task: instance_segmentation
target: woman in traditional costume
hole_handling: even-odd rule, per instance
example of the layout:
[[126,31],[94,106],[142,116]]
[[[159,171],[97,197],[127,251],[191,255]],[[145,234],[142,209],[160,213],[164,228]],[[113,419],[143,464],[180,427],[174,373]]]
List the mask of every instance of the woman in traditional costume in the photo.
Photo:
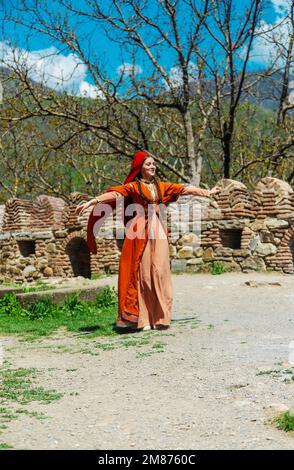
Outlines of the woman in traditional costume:
[[[163,329],[170,327],[173,295],[169,256],[169,236],[166,225],[160,214],[161,207],[176,201],[180,195],[188,195],[209,196],[218,192],[220,188],[216,186],[211,190],[207,190],[191,185],[159,181],[155,178],[156,166],[154,160],[147,152],[137,152],[134,157],[129,174],[122,185],[109,187],[105,192],[97,197],[76,207],[76,214],[80,215],[88,208],[93,205],[88,221],[87,230],[87,242],[90,252],[97,253],[94,231],[94,226],[102,217],[99,204],[108,204],[111,209],[115,208],[119,198],[124,198],[124,224],[127,228],[120,258],[118,282],[118,298],[119,304],[117,322],[118,327],[126,327],[140,330]],[[135,204],[136,216],[132,218],[127,213],[128,204]],[[150,211],[151,207],[155,210]]]

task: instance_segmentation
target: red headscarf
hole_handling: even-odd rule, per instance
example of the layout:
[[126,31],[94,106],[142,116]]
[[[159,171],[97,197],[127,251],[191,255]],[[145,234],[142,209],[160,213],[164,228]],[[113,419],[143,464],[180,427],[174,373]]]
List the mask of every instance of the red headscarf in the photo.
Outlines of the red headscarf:
[[143,151],[139,151],[135,153],[131,167],[130,171],[128,175],[125,179],[124,184],[134,181],[136,177],[137,177],[141,170],[141,168],[145,159],[149,157],[149,156],[148,152]]
[[[140,172],[143,164],[144,160],[149,157],[148,152],[143,151],[139,151],[135,153],[130,170],[128,176],[124,179],[124,184],[134,181]],[[97,254],[97,248],[94,234],[93,230],[95,223],[101,219],[102,215],[93,215],[94,210],[95,206],[94,206],[89,216],[87,228],[87,244],[90,250],[93,254]],[[129,197],[124,197],[124,204],[123,208],[124,212],[124,224],[125,226],[130,217],[125,217],[126,208],[128,204],[132,203],[132,199]],[[108,203],[112,211],[113,211],[116,205],[116,201],[115,200]],[[104,191],[107,192],[112,191],[111,186]]]

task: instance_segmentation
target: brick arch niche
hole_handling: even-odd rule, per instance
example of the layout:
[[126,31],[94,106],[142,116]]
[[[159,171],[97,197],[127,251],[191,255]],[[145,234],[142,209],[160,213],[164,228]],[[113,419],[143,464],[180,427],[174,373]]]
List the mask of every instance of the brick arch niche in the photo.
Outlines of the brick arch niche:
[[89,249],[86,242],[83,238],[79,237],[72,238],[67,244],[65,251],[69,258],[73,273],[74,276],[82,276],[86,278],[91,278],[91,265],[90,254]]

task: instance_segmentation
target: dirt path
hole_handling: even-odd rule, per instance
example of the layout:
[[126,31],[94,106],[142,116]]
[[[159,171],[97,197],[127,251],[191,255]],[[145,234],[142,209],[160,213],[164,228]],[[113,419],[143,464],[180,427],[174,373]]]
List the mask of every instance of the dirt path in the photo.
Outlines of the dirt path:
[[[0,440],[21,449],[294,449],[294,437],[265,423],[271,414],[269,404],[281,404],[294,408],[294,381],[290,379],[294,369],[289,362],[289,343],[294,340],[294,276],[288,275],[252,273],[228,273],[217,276],[207,274],[174,275],[174,319],[190,319],[186,321],[175,321],[169,331],[121,335],[112,339],[87,338],[83,335],[58,333],[49,338],[28,343],[6,336],[1,338],[4,349],[4,358],[9,367],[36,368],[41,371],[34,382],[48,389],[56,389],[64,394],[62,398],[46,405],[35,402],[21,407],[44,414],[48,417],[41,420],[23,413],[3,430]],[[268,283],[279,282],[280,286],[267,284],[251,287],[244,284],[249,280]],[[117,277],[112,275],[109,282],[116,286]]]

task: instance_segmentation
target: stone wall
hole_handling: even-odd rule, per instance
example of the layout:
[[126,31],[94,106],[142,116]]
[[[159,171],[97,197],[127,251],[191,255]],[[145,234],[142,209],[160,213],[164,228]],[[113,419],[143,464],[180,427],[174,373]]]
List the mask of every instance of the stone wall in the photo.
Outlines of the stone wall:
[[[270,177],[260,180],[253,191],[248,190],[246,186],[238,181],[223,179],[217,183],[222,189],[220,193],[212,198],[182,197],[168,207],[168,224],[170,232],[170,250],[171,266],[173,271],[183,271],[210,272],[215,262],[221,262],[226,269],[232,271],[271,270],[294,274],[294,193],[291,187],[283,181]],[[122,240],[107,238],[108,231],[112,231],[111,220],[102,228],[97,239],[98,255],[90,255],[86,242],[86,227],[90,209],[77,219],[75,208],[83,200],[88,200],[90,196],[76,192],[70,194],[67,202],[60,198],[41,195],[34,200],[27,200],[12,198],[0,207],[0,280],[12,279],[19,281],[55,276],[71,277],[81,275],[85,277],[105,272],[114,273],[118,271],[120,252]],[[184,207],[196,208],[197,230],[187,214],[185,231],[177,234],[172,233],[177,225],[173,215]]]
[[[294,270],[294,193],[292,189],[286,182],[273,178],[268,177],[259,181],[253,192],[248,190],[246,186],[237,181],[224,179],[217,183],[223,188],[221,192],[208,202],[201,214],[201,237],[192,232],[186,234],[172,241],[170,248],[171,262],[173,271],[182,270],[187,270],[209,272],[217,260],[228,270],[233,271],[273,270],[293,274]],[[178,204],[187,204],[183,197]],[[193,197],[191,201],[198,202],[199,198]]]
[[68,203],[59,198],[49,197],[45,195],[40,196],[33,201],[14,198],[8,200],[5,205],[0,206],[0,281],[12,279],[16,281],[31,280],[56,276],[68,277],[79,276],[89,277],[94,274],[105,273],[114,273],[118,271],[120,252],[116,240],[97,239],[97,255],[90,254],[86,242],[86,227],[90,209],[78,219],[75,214],[75,207],[83,200],[88,200],[90,196],[80,193],[71,193],[68,199]]

